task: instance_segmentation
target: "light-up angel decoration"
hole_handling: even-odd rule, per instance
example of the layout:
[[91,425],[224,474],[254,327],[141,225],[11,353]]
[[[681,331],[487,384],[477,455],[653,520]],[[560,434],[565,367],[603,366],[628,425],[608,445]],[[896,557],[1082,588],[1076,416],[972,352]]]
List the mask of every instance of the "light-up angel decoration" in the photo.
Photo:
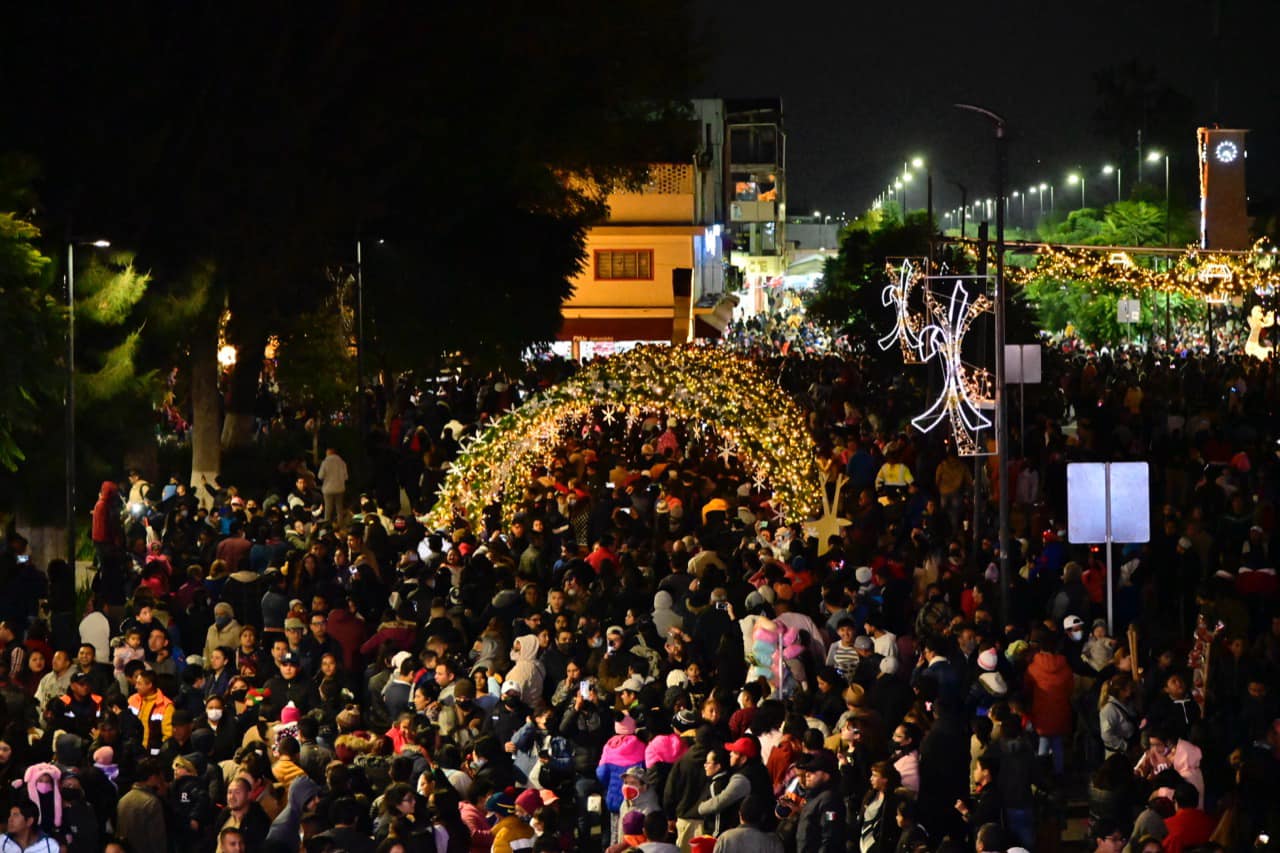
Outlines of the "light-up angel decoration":
[[950,298],[945,304],[927,290],[925,295],[926,307],[933,321],[919,332],[921,359],[926,362],[935,357],[939,359],[945,381],[937,399],[926,411],[911,420],[914,427],[922,432],[928,433],[945,421],[949,420],[959,455],[970,456],[980,453],[977,433],[992,426],[992,421],[983,414],[979,406],[986,396],[975,377],[971,377],[962,359],[963,341],[973,322],[979,315],[991,309],[991,302],[984,293],[972,299],[961,281],[956,280]]
[[1264,329],[1275,327],[1275,311],[1264,311],[1261,305],[1254,305],[1247,319],[1250,330],[1249,336],[1244,348],[1246,354],[1256,359],[1265,360],[1270,357],[1274,349],[1270,344],[1264,345],[1261,341],[1261,336]]
[[911,314],[909,303],[911,293],[920,277],[910,258],[903,258],[901,266],[897,268],[896,281],[892,280],[895,270],[892,264],[886,265],[892,281],[882,290],[882,304],[894,309],[894,327],[877,341],[882,350],[888,350],[897,342],[900,346],[905,363],[921,363],[918,351],[920,347],[919,319]]

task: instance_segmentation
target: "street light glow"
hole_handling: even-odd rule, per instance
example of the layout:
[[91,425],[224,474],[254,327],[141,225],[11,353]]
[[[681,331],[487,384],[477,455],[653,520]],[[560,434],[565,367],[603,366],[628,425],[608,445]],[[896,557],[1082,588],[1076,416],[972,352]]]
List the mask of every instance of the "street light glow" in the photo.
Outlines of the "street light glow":
[[1152,150],[1147,154],[1146,160],[1151,163],[1159,163],[1164,157],[1163,153],[1157,150]]
[[911,161],[911,166],[916,169],[920,169],[924,167],[924,161],[922,157],[916,156]]
[[91,245],[95,247],[102,248],[107,248],[111,246],[111,241],[104,239],[99,239],[92,242]]
[[1106,175],[1112,175],[1115,171],[1115,167],[1109,164],[1103,166],[1102,172]]
[[913,178],[912,172],[905,172],[903,176],[903,182],[910,182]]
[[1074,185],[1080,182],[1080,177],[1077,173],[1072,173],[1067,176],[1067,181],[1069,185]]
[[1043,182],[1039,184],[1039,188],[1042,192],[1048,189],[1048,184]]

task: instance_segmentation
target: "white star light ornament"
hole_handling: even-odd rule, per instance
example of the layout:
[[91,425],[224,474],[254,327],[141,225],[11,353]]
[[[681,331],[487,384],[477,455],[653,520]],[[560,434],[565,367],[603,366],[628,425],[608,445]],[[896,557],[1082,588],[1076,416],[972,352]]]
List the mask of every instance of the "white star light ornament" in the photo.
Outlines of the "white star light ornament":
[[960,281],[956,281],[948,305],[944,306],[926,291],[926,306],[935,321],[922,329],[920,335],[921,358],[925,361],[938,357],[943,372],[944,383],[937,400],[924,412],[911,420],[914,427],[925,434],[945,421],[950,423],[959,455],[974,456],[980,451],[976,433],[992,427],[992,423],[979,409],[980,398],[971,386],[961,355],[963,340],[975,318],[992,307],[984,293],[972,300]]
[[[910,314],[909,299],[919,277],[910,259],[904,259],[898,271],[896,282],[892,281],[882,290],[882,305],[893,308],[895,319],[893,328],[877,342],[882,350],[888,350],[897,342],[900,346],[905,363],[921,363],[917,351],[920,347],[920,340],[918,331],[919,321]],[[892,265],[887,268],[892,272]]]
[[617,418],[616,414],[616,410],[611,407],[606,409],[603,415],[603,420],[606,425],[613,426],[616,422]]

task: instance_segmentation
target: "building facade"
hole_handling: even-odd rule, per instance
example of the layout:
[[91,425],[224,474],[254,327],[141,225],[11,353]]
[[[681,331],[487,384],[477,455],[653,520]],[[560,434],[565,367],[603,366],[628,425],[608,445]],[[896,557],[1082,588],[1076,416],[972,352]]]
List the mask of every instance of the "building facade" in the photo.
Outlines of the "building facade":
[[[645,186],[609,194],[609,219],[587,232],[587,263],[574,281],[574,293],[565,303],[558,349],[579,358],[606,353],[640,342],[678,343],[719,336],[731,318],[735,299],[727,294],[731,276],[741,283],[752,258],[767,258],[781,270],[778,253],[785,253],[781,217],[785,211],[781,158],[781,103],[773,98],[773,111],[763,117],[758,103],[702,99],[691,102],[689,157],[684,161],[650,163]],[[729,152],[736,137],[739,162],[732,161]],[[775,124],[765,124],[767,116],[776,116]]]

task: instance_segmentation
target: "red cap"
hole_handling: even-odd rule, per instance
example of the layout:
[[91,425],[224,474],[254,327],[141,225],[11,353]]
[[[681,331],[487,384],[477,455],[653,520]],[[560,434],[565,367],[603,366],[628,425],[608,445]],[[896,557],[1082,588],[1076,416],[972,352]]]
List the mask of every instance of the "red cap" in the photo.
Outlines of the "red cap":
[[755,758],[758,754],[758,749],[756,743],[751,739],[746,737],[742,737],[732,742],[724,744],[724,747],[727,751],[741,754],[749,758]]

